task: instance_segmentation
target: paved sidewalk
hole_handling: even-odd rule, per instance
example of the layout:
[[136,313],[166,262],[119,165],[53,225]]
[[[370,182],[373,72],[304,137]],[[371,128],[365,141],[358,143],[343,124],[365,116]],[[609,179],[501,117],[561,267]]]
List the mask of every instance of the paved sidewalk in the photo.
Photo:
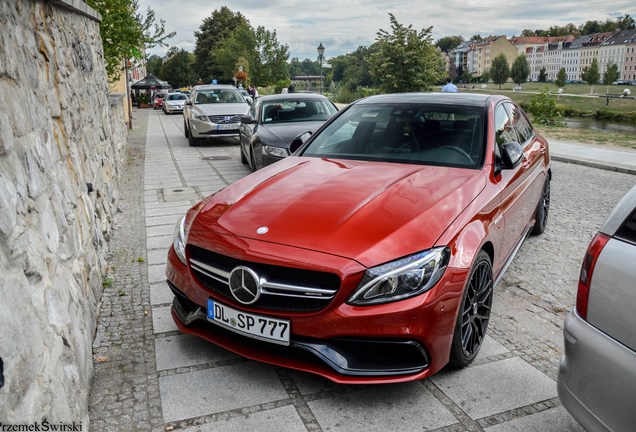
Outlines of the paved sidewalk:
[[[184,212],[197,201],[247,175],[250,171],[240,161],[238,144],[230,139],[190,148],[183,134],[182,116],[166,116],[161,111],[135,110],[135,126],[147,129],[134,132],[139,137],[145,133],[145,150],[139,147],[123,185],[122,213],[118,217],[111,255],[113,284],[105,287],[94,348],[96,374],[90,400],[91,430],[102,431],[161,430],[204,431],[397,431],[434,430],[440,432],[477,431],[582,431],[561,405],[556,395],[554,355],[561,349],[555,343],[525,333],[518,322],[494,316],[485,344],[474,364],[464,370],[445,370],[430,379],[403,384],[379,386],[351,386],[337,385],[319,377],[247,360],[199,339],[179,332],[170,315],[171,294],[165,281],[166,253],[171,244],[174,225]],[[601,150],[569,143],[552,142],[552,153],[556,159],[636,173],[636,153]]]
[[579,164],[604,169],[632,174],[636,174],[636,150],[624,149],[626,150],[615,149],[597,146],[593,146],[556,140],[549,140],[552,158],[555,160]]

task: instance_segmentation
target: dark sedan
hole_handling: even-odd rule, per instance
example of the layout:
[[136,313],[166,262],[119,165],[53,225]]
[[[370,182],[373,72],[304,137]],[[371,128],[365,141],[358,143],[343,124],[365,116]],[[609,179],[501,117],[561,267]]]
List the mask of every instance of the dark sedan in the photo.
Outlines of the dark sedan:
[[252,106],[248,116],[242,117],[239,131],[241,150],[241,161],[246,164],[254,171],[278,161],[284,158],[290,154],[289,147],[293,138],[302,133],[315,131],[338,110],[333,103],[325,96],[313,94],[283,94],[260,97]]

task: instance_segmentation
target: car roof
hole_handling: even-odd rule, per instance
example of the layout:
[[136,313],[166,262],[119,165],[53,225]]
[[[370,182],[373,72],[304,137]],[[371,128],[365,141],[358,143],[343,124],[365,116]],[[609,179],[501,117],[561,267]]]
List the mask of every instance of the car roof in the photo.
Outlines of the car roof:
[[203,90],[224,89],[231,89],[238,90],[237,88],[232,85],[220,84],[212,84],[208,85],[199,85],[195,86],[192,90],[194,91]]
[[326,96],[318,94],[306,93],[288,93],[284,94],[278,94],[263,96],[258,99],[262,102],[271,101],[285,101],[302,99],[306,100],[311,99],[328,99]]
[[433,92],[431,93],[401,93],[377,95],[358,100],[353,104],[383,104],[406,103],[419,103],[443,105],[455,105],[479,107],[485,107],[489,104],[491,100],[508,99],[504,96],[483,94],[467,93],[440,93]]

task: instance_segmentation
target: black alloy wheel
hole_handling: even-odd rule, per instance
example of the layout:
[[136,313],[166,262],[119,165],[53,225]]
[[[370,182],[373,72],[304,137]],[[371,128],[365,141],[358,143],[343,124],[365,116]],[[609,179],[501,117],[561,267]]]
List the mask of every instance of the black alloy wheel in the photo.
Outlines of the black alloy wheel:
[[533,228],[531,233],[534,235],[538,235],[542,234],[545,230],[548,221],[550,201],[550,180],[548,176],[545,182],[541,198],[539,202],[536,210],[535,219],[535,224]]
[[477,355],[484,341],[491,311],[493,296],[493,286],[492,267],[490,258],[486,252],[482,250],[479,254],[470,274],[470,279],[464,293],[458,314],[450,356],[449,364],[456,367],[464,367],[471,363]]
[[184,136],[187,138],[189,138],[189,130],[186,121],[184,117]]

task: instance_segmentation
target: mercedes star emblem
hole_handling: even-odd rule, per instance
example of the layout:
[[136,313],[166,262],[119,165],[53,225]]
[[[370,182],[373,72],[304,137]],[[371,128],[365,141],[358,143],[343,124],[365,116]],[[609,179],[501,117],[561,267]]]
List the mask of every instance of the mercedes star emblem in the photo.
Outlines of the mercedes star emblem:
[[261,292],[260,278],[252,269],[242,266],[237,266],[231,272],[229,278],[229,284],[230,290],[234,298],[239,302],[245,304],[250,304],[254,303],[259,299]]

